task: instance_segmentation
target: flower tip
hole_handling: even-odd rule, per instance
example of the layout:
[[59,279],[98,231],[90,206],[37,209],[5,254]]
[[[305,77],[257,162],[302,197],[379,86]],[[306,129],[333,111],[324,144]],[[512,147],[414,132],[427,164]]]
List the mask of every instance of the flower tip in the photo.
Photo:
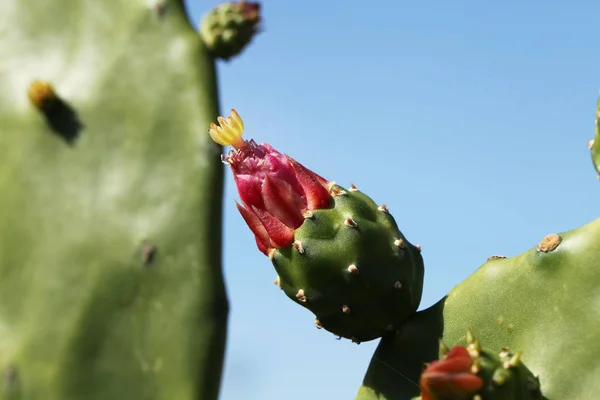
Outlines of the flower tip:
[[208,132],[212,139],[217,143],[223,146],[228,146],[230,145],[237,149],[241,148],[246,143],[242,137],[244,126],[243,120],[233,108],[231,111],[231,115],[225,118],[220,115],[217,119],[219,126],[213,122],[211,122]]

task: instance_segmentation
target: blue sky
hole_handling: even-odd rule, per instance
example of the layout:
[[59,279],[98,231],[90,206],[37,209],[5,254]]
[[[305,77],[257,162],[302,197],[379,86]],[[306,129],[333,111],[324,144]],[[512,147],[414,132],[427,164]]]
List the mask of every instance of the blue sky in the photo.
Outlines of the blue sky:
[[[386,202],[409,241],[422,244],[426,268],[425,285],[421,309],[430,306],[481,265],[492,254],[515,256],[535,245],[545,234],[569,230],[596,219],[600,188],[587,151],[587,141],[593,137],[595,105],[600,87],[600,55],[597,32],[600,3],[590,1],[482,1],[416,2],[381,0],[370,6],[364,1],[263,1],[264,31],[239,58],[219,65],[222,111],[236,108],[246,122],[246,137],[271,144],[320,174],[345,186],[352,182],[379,203]],[[228,170],[225,204],[224,265],[231,305],[230,330],[221,400],[258,399],[262,400],[353,399],[378,341],[356,345],[313,327],[313,314],[290,301],[272,282],[276,275],[268,259],[257,250],[252,235],[234,206],[237,194]],[[188,1],[189,12],[195,23],[215,2]]]

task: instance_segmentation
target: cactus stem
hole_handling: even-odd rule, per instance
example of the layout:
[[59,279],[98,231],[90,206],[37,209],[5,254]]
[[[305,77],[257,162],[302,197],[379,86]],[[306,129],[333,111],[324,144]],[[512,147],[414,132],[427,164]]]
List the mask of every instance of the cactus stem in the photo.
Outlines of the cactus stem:
[[349,307],[350,306],[344,305],[342,307],[342,312],[345,314],[350,314],[351,311]]
[[389,211],[385,203],[383,204],[382,205],[378,207],[378,210],[382,212],[389,213]]
[[314,217],[314,215],[312,211],[310,210],[306,210],[302,212],[303,217],[306,219],[310,219]]
[[282,289],[281,287],[281,283],[280,278],[278,275],[277,278],[272,282],[276,285],[281,289]]
[[402,239],[398,239],[394,241],[394,245],[400,248],[404,248],[404,241]]
[[488,257],[486,261],[488,261],[496,259],[505,259],[508,257],[501,255],[492,255]]
[[304,249],[301,241],[299,240],[295,240],[293,243],[293,248],[297,250],[300,254],[303,254],[305,250]]
[[305,294],[303,289],[300,289],[296,294],[295,296],[299,302],[303,303],[307,302],[307,298]]
[[349,189],[352,192],[359,191],[359,190],[355,185],[351,183]]
[[358,338],[354,337],[353,337],[351,339],[354,344],[355,342],[358,346],[361,342]]
[[359,275],[359,271],[355,264],[351,264],[347,269],[350,274],[355,275]]
[[588,144],[588,149],[591,150],[594,144],[594,140],[593,139],[589,141]]
[[557,234],[550,234],[546,236],[545,236],[540,242],[537,247],[537,250],[543,252],[550,252],[556,249],[561,242],[562,240],[561,236]]
[[344,224],[347,226],[354,227],[354,228],[358,227],[358,224],[351,218],[346,218],[346,221],[345,219]]
[[394,288],[397,290],[401,290],[402,288],[402,283],[399,281],[398,281],[394,283]]
[[317,329],[322,329],[323,327],[319,320],[317,319],[316,318],[314,323]]

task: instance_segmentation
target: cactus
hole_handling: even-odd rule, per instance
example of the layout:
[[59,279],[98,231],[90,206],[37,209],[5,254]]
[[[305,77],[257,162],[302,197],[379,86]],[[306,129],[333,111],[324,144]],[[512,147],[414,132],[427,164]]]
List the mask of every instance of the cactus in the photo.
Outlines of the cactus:
[[271,259],[278,274],[277,283],[289,298],[313,312],[316,317],[315,325],[357,343],[379,338],[399,325],[417,309],[421,298],[423,278],[423,262],[418,248],[406,240],[385,205],[379,206],[353,186],[346,189],[319,176],[288,156],[283,155],[269,145],[245,141],[242,137],[244,123],[234,109],[231,116],[219,119],[220,126],[213,124],[208,133],[220,145],[232,145],[234,149],[223,160],[231,167],[243,205],[236,206],[255,235],[258,248]]
[[0,365],[0,399],[35,399],[216,399],[219,391],[227,324],[228,305],[221,269],[221,207],[223,167],[218,162],[221,149],[204,134],[204,129],[218,114],[215,60],[187,19],[182,1],[173,0],[104,2],[77,0],[7,0],[0,2],[0,165]]

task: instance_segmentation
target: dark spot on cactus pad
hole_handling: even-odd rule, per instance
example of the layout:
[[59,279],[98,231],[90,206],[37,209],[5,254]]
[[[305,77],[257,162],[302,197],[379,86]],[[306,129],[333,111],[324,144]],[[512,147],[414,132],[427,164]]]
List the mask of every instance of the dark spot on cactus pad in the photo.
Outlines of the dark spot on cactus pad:
[[7,395],[11,395],[15,393],[18,389],[18,375],[17,370],[14,366],[10,366],[5,369],[4,374],[4,393]]
[[141,252],[142,261],[145,267],[148,267],[152,265],[156,259],[157,249],[155,245],[147,243],[144,243],[142,247]]
[[498,255],[492,255],[487,258],[487,261],[498,259],[504,259],[508,258],[506,256]]
[[74,143],[79,136],[81,131],[84,127],[73,108],[57,95],[52,85],[47,82],[39,81],[35,81],[29,86],[28,94],[30,101],[42,112],[47,124],[54,134],[60,137],[70,145]]
[[537,247],[538,251],[545,252],[550,252],[556,249],[561,242],[562,240],[561,236],[557,234],[552,234],[545,236],[538,245]]

